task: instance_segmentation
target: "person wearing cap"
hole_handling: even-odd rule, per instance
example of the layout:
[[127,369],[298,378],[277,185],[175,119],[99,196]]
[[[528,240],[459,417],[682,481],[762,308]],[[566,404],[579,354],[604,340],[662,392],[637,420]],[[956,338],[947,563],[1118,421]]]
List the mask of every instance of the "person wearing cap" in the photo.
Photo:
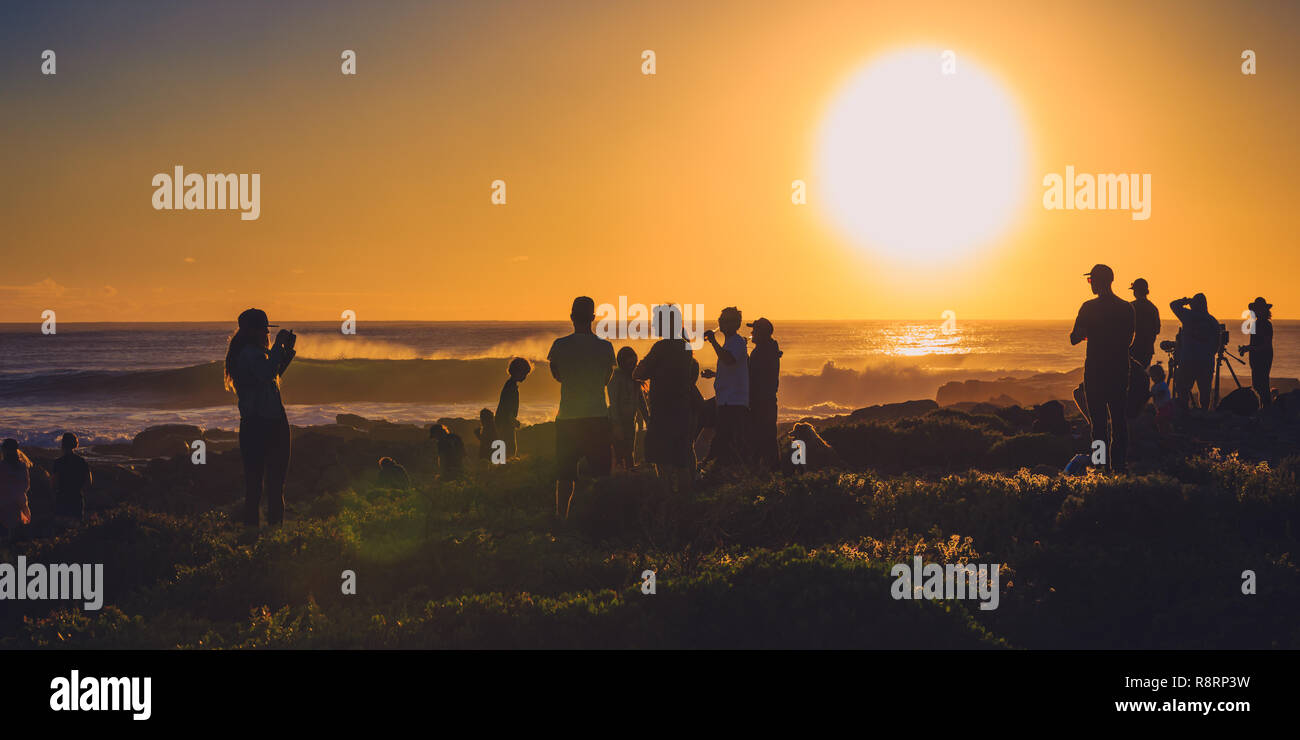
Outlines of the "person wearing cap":
[[289,425],[280,393],[280,379],[295,355],[295,337],[292,332],[281,329],[271,345],[268,316],[259,309],[251,308],[239,314],[237,331],[230,340],[224,364],[226,388],[237,394],[240,415],[239,444],[245,474],[246,494],[243,520],[247,526],[258,527],[260,503],[264,493],[267,500],[267,523],[273,526],[281,525],[284,513],[284,484],[290,458],[291,442]]
[[5,439],[0,446],[0,513],[0,532],[13,537],[17,530],[31,521],[28,494],[31,479],[30,474],[32,463],[20,449],[15,439]]
[[1131,302],[1135,318],[1135,330],[1132,344],[1129,352],[1131,359],[1128,398],[1128,418],[1136,418],[1150,396],[1150,389],[1147,371],[1155,351],[1155,343],[1160,331],[1160,319],[1158,309],[1147,297],[1149,293],[1148,282],[1143,278],[1138,278],[1130,284],[1135,299]]
[[615,355],[612,343],[595,335],[591,327],[595,317],[595,303],[590,297],[581,296],[573,300],[570,317],[574,333],[554,340],[547,357],[552,376],[561,384],[561,395],[555,428],[557,472],[556,476],[555,515],[561,517],[561,498],[566,500],[562,516],[567,520],[575,492],[579,463],[584,457],[593,476],[608,476],[612,468],[612,435],[605,390],[615,365]]
[[716,371],[706,371],[704,376],[713,378],[717,412],[715,432],[707,458],[718,461],[722,465],[736,465],[744,462],[749,457],[749,447],[745,440],[749,408],[749,374],[746,339],[738,333],[742,323],[741,311],[735,307],[726,307],[721,312],[717,322],[725,340],[720,344],[712,330],[706,330],[702,336],[713,348],[717,356]]
[[774,329],[772,322],[764,317],[746,325],[752,329],[751,338],[754,347],[748,358],[749,372],[749,402],[751,455],[759,470],[776,470],[779,454],[777,447],[777,393],[779,382],[781,349],[773,337]]
[[1220,344],[1220,332],[1218,320],[1208,312],[1208,303],[1204,293],[1198,293],[1189,298],[1185,297],[1171,302],[1170,308],[1182,324],[1175,356],[1178,365],[1174,379],[1174,394],[1177,407],[1184,411],[1188,408],[1191,391],[1194,385],[1198,391],[1199,406],[1203,409],[1208,409],[1211,402],[1215,360]]
[[1271,401],[1270,375],[1273,358],[1273,327],[1271,321],[1271,312],[1272,304],[1266,302],[1263,297],[1258,297],[1247,307],[1255,316],[1254,331],[1250,336],[1249,345],[1239,346],[1239,352],[1247,354],[1251,372],[1251,384],[1259,398],[1261,407],[1269,405]]
[[84,514],[84,491],[93,481],[93,475],[87,462],[74,452],[80,442],[74,433],[69,432],[62,435],[61,444],[63,455],[52,463],[51,468],[55,492],[55,516],[81,520]]
[[1130,361],[1129,352],[1135,332],[1134,308],[1112,291],[1114,273],[1107,265],[1098,264],[1085,274],[1096,297],[1082,304],[1070,336],[1071,345],[1087,341],[1084,371],[1084,387],[1091,425],[1092,440],[1105,443],[1105,459],[1113,472],[1125,471],[1128,433],[1126,411]]

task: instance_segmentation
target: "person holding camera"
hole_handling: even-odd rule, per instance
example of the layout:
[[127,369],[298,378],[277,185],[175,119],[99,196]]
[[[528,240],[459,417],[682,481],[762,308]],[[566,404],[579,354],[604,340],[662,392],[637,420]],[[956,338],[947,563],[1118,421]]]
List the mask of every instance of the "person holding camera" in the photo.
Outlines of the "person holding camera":
[[1170,302],[1170,308],[1182,324],[1177,347],[1177,369],[1174,380],[1174,394],[1177,405],[1181,412],[1188,408],[1191,389],[1195,386],[1198,392],[1198,405],[1203,409],[1208,409],[1211,403],[1216,356],[1222,345],[1219,321],[1209,313],[1206,296],[1201,292],[1189,298],[1185,297]]
[[244,523],[251,527],[258,527],[260,504],[264,491],[267,499],[267,522],[273,526],[281,525],[284,513],[284,485],[289,462],[291,445],[290,430],[280,392],[280,379],[295,355],[296,338],[292,331],[280,329],[272,346],[270,339],[269,324],[266,312],[251,307],[238,316],[238,331],[230,339],[224,367],[226,388],[237,394],[240,415],[239,444],[245,474],[246,490]]
[[1261,408],[1271,403],[1270,375],[1273,358],[1273,329],[1271,321],[1271,312],[1272,304],[1266,302],[1263,297],[1257,297],[1247,308],[1252,312],[1255,318],[1249,344],[1239,346],[1239,353],[1248,355],[1251,374],[1251,383],[1259,399]]

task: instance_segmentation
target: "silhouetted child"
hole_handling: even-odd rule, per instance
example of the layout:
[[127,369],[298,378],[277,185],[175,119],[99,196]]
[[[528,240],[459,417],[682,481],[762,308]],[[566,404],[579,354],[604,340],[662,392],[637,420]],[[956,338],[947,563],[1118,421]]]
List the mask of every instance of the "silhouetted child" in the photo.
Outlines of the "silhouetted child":
[[613,439],[613,460],[615,465],[622,464],[628,470],[635,470],[634,461],[635,439],[638,430],[644,430],[648,413],[642,384],[632,378],[639,358],[632,347],[624,346],[617,352],[615,368],[606,386]]
[[479,442],[479,459],[491,461],[492,445],[499,438],[493,412],[489,409],[485,408],[480,410],[480,427],[474,432]]
[[531,365],[528,360],[518,357],[512,360],[508,367],[509,377],[503,386],[495,416],[496,434],[505,442],[507,458],[515,458],[517,454],[516,431],[520,425],[518,420],[519,404],[518,384],[524,381],[531,371]]
[[430,430],[430,438],[435,441],[439,465],[443,477],[456,477],[462,473],[464,460],[464,446],[460,436],[450,431],[444,424],[434,424]]
[[385,488],[391,488],[406,489],[410,487],[410,480],[405,468],[390,457],[381,457],[378,462],[380,471],[378,481],[379,486]]
[[1149,367],[1147,372],[1152,382],[1151,397],[1155,406],[1157,427],[1162,433],[1168,430],[1174,414],[1174,404],[1166,378],[1165,370],[1158,361]]
[[81,520],[84,514],[84,491],[94,481],[91,469],[84,459],[74,452],[80,442],[74,434],[69,432],[62,435],[61,444],[64,454],[50,466],[54,479],[55,501],[55,516]]

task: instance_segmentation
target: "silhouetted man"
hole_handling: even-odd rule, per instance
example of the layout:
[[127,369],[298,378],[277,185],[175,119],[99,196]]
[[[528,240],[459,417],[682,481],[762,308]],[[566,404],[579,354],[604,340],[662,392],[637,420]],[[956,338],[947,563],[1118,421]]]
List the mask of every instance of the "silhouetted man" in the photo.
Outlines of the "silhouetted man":
[[54,477],[55,499],[55,516],[81,520],[84,513],[84,491],[93,481],[93,475],[89,466],[84,459],[74,452],[79,443],[75,434],[70,432],[63,435],[61,441],[63,456],[54,461],[50,469]]
[[774,326],[767,318],[760,318],[746,325],[752,329],[751,340],[754,347],[749,356],[749,396],[751,453],[758,470],[774,470],[777,466],[777,393],[779,381],[781,351],[777,342],[773,337]]
[[1176,357],[1178,364],[1175,377],[1175,396],[1178,406],[1182,411],[1187,409],[1193,384],[1198,388],[1199,407],[1206,409],[1210,407],[1215,360],[1220,344],[1220,332],[1218,320],[1208,312],[1207,299],[1203,293],[1198,293],[1190,298],[1181,298],[1171,302],[1170,307],[1182,324]]
[[1150,293],[1146,279],[1138,278],[1130,286],[1135,299],[1131,302],[1134,311],[1135,325],[1134,337],[1129,353],[1131,358],[1128,397],[1128,418],[1135,418],[1140,412],[1150,395],[1149,382],[1147,371],[1155,351],[1155,342],[1160,330],[1160,321],[1158,309],[1147,297]]
[[735,306],[722,309],[718,322],[725,341],[720,345],[712,330],[706,330],[702,336],[713,347],[718,359],[716,372],[706,372],[704,376],[713,378],[717,411],[715,434],[710,447],[708,458],[717,460],[721,465],[733,465],[741,463],[748,457],[748,446],[746,442],[746,431],[749,402],[749,374],[746,341],[738,332],[742,322],[741,312]]
[[1070,339],[1072,345],[1087,340],[1084,376],[1084,387],[1090,416],[1092,440],[1105,443],[1105,458],[1113,471],[1122,472],[1126,468],[1127,423],[1125,408],[1129,374],[1129,350],[1133,340],[1135,323],[1133,306],[1112,292],[1113,272],[1107,265],[1097,264],[1086,275],[1096,298],[1086,301],[1080,308]]
[[551,373],[561,386],[561,396],[555,428],[557,471],[556,480],[556,517],[561,516],[560,501],[563,496],[566,500],[563,517],[567,519],[575,490],[578,466],[581,459],[586,458],[590,472],[596,476],[609,476],[612,466],[612,433],[608,412],[605,389],[615,366],[615,352],[610,342],[595,335],[592,330],[595,308],[594,302],[590,297],[582,296],[574,299],[570,316],[574,330],[572,334],[555,340],[547,356]]

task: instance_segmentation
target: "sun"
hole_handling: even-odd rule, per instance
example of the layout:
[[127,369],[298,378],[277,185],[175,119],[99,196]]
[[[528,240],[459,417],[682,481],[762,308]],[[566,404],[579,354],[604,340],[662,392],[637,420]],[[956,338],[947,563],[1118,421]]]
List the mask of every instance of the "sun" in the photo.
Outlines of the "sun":
[[969,58],[937,49],[913,48],[890,53],[867,62],[837,93],[823,120],[817,141],[817,195],[809,193],[848,240],[878,256],[908,263],[947,261],[969,257],[1004,234],[1023,204],[1026,187],[1026,143],[1018,108],[1006,90]]

